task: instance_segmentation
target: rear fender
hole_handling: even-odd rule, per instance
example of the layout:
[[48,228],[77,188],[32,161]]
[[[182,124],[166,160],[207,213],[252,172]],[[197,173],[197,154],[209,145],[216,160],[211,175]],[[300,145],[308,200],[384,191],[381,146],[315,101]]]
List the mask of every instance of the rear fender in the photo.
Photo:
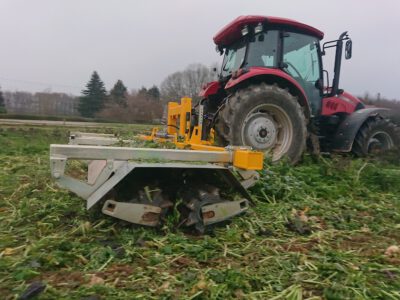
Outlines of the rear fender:
[[233,91],[255,83],[260,83],[264,82],[268,84],[272,84],[276,83],[283,88],[288,88],[290,93],[298,98],[299,104],[303,107],[306,118],[309,119],[311,115],[311,110],[304,90],[299,83],[295,80],[289,75],[281,70],[261,67],[252,67],[246,72],[236,78],[231,78],[225,86],[225,89],[229,91]]
[[352,148],[354,140],[359,130],[364,123],[367,119],[375,117],[379,115],[383,116],[387,116],[391,110],[383,108],[366,108],[358,110],[351,114],[346,117],[339,126],[332,143],[332,150],[339,152],[350,152]]

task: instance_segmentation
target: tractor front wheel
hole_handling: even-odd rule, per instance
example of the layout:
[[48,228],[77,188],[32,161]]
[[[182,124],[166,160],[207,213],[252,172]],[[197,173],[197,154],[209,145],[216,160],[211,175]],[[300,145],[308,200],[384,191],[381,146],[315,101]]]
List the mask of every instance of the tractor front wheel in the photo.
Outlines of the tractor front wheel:
[[361,127],[358,132],[354,141],[352,152],[358,156],[366,156],[372,154],[377,154],[392,150],[400,147],[400,128],[394,124],[394,123],[387,119],[377,116],[377,117],[368,119]]
[[216,126],[216,130],[219,137],[228,144],[235,146],[251,146],[253,149],[265,152],[271,156],[274,162],[286,156],[293,163],[298,162],[305,148],[307,135],[306,122],[303,111],[296,98],[286,90],[274,85],[261,84],[252,86],[242,90],[237,91],[228,101],[220,112]]

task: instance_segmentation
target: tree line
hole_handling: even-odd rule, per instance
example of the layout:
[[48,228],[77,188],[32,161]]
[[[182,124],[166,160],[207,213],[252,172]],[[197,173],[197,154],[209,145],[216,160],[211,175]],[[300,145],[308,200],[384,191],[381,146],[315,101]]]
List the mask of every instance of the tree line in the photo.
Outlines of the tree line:
[[167,76],[161,84],[161,90],[155,85],[149,88],[143,87],[140,89],[129,92],[122,80],[117,81],[109,92],[106,91],[105,85],[96,71],[93,72],[79,100],[78,110],[83,117],[99,117],[109,120],[125,122],[135,122],[157,121],[161,119],[165,104],[169,101],[179,101],[181,97],[191,97],[196,101],[200,90],[203,84],[212,80],[216,77],[213,69],[200,64],[193,64],[188,66],[185,70],[176,72]]
[[163,113],[165,105],[168,101],[179,101],[181,97],[191,97],[197,100],[197,95],[203,84],[216,78],[214,70],[201,64],[193,64],[188,66],[183,70],[172,73],[165,78],[159,87],[155,85],[134,90],[128,88],[121,79],[117,80],[112,88],[108,92],[98,72],[94,71],[79,97],[62,93],[40,92],[42,93],[16,92],[0,91],[0,113],[51,116],[80,116],[90,118],[98,118],[122,122],[147,122],[159,120]]
[[77,108],[78,102],[78,97],[73,96],[62,93],[41,92],[37,93],[21,92],[20,91],[14,92],[7,92],[9,91],[2,92],[0,89],[0,113],[4,113],[22,115],[36,115],[67,116],[77,116],[78,114]]
[[[192,64],[181,70],[168,75],[158,87],[154,85],[149,88],[143,87],[137,90],[129,90],[120,78],[108,92],[98,73],[94,71],[79,97],[60,93],[43,92],[39,93],[17,92],[2,92],[0,87],[0,113],[58,116],[80,116],[90,118],[98,118],[120,122],[156,122],[161,119],[167,101],[178,101],[182,97],[190,97],[197,101],[199,91],[204,84],[216,79],[216,72],[212,69],[217,66],[207,67],[201,64]],[[379,95],[373,96],[367,93],[360,97],[366,104],[393,109],[395,117],[400,118],[400,101],[393,99],[385,99]]]

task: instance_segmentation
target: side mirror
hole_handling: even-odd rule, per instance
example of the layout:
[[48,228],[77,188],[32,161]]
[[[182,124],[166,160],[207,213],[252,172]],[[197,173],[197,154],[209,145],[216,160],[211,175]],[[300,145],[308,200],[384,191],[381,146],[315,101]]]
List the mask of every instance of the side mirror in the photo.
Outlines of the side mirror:
[[347,40],[347,41],[345,45],[345,57],[347,60],[351,58],[352,56],[352,40],[351,39]]

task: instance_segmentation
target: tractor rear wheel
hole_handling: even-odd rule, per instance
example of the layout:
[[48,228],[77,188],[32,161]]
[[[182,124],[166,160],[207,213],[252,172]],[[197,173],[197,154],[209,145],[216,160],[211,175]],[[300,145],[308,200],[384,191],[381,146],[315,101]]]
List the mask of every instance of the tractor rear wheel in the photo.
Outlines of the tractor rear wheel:
[[366,156],[372,154],[377,154],[392,150],[400,147],[400,128],[388,119],[377,116],[377,117],[369,119],[362,125],[357,134],[353,145],[352,152],[358,156]]
[[264,84],[254,85],[242,90],[237,91],[228,101],[220,111],[215,129],[219,138],[227,144],[235,146],[250,146],[254,149],[264,151],[271,156],[274,162],[286,156],[293,164],[299,161],[305,149],[307,136],[306,121],[303,111],[296,98],[286,90],[274,85]]

